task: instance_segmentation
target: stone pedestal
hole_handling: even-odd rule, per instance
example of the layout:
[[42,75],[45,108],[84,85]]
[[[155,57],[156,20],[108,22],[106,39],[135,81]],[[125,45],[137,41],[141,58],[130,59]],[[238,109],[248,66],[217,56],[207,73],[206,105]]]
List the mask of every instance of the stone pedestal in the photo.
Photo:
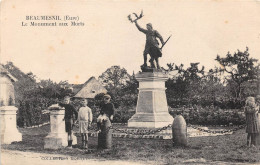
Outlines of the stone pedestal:
[[22,134],[18,131],[16,123],[16,113],[18,109],[19,108],[17,108],[13,106],[2,106],[0,107],[1,115],[1,127],[1,144],[10,144],[15,141],[22,141]]
[[131,117],[128,122],[128,127],[136,127],[157,128],[167,126],[173,122],[173,117],[168,113],[168,109],[165,90],[166,90],[165,86],[165,82],[168,78],[167,74],[166,74],[162,72],[141,72],[136,75],[136,79],[138,80],[139,84],[139,91],[137,105],[136,110],[136,114]]
[[[45,137],[44,142],[44,149],[57,149],[62,148],[68,146],[68,135],[65,131],[65,121],[62,119],[64,119],[65,109],[61,107],[54,105],[56,106],[51,106],[50,115],[50,133]],[[76,144],[77,142],[77,138],[73,135],[71,135],[75,137],[73,137],[73,144]]]

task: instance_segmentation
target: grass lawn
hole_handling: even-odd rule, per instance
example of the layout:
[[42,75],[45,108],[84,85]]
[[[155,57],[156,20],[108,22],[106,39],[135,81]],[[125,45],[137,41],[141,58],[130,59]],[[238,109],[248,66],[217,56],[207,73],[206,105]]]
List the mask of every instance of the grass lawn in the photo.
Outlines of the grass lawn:
[[[188,147],[172,147],[172,140],[154,139],[140,139],[118,138],[113,138],[113,148],[109,151],[94,150],[93,152],[87,154],[76,146],[73,146],[76,148],[69,150],[65,149],[55,150],[46,150],[43,148],[44,142],[44,137],[48,134],[50,125],[46,125],[38,128],[23,128],[19,129],[23,136],[23,142],[15,142],[9,145],[0,145],[4,149],[13,150],[28,151],[42,153],[64,154],[64,155],[88,158],[97,159],[109,159],[111,160],[116,159],[136,161],[148,161],[154,164],[161,164],[165,163],[167,164],[180,163],[188,159],[204,159],[208,162],[219,161],[223,161],[232,163],[253,162],[260,162],[260,147],[250,148],[246,146],[246,135],[244,129],[238,131],[231,135],[218,136],[214,137],[194,137],[188,139]],[[97,137],[89,137],[89,149],[96,149],[97,145]],[[80,137],[78,137],[78,142],[81,143]]]

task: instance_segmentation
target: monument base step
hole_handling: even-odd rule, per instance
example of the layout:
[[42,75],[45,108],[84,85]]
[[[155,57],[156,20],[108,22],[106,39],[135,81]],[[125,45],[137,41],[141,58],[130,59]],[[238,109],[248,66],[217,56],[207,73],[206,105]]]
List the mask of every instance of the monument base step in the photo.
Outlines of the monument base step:
[[134,127],[141,128],[139,127],[150,128],[161,128],[168,125],[173,123],[174,118],[168,113],[135,113],[128,121],[128,127]]
[[172,121],[166,122],[141,122],[129,121],[128,123],[128,127],[135,127],[140,128],[144,127],[145,128],[161,128],[165,126],[169,126],[167,125],[172,124]]

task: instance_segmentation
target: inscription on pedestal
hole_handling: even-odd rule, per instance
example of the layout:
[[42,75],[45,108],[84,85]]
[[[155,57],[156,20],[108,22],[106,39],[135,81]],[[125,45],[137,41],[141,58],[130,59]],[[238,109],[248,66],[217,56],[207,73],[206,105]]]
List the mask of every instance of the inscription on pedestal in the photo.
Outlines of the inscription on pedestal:
[[153,113],[153,109],[152,105],[153,106],[152,102],[153,96],[152,98],[153,92],[151,91],[142,91],[140,92],[139,93],[137,107],[137,113],[143,112],[146,113]]

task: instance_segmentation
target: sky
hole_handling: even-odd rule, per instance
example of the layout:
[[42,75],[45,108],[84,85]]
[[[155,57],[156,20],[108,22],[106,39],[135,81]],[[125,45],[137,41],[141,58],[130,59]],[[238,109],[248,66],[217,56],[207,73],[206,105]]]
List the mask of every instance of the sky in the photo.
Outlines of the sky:
[[[157,0],[153,1],[143,0],[106,0],[102,1],[92,0],[1,0],[1,25],[0,56],[1,63],[12,62],[26,73],[31,72],[41,79],[50,79],[57,82],[67,80],[71,83],[76,84],[83,83],[93,76],[97,78],[108,68],[114,65],[119,65],[127,70],[129,74],[140,72],[140,66],[143,62],[143,53],[145,42],[145,35],[137,30],[134,24],[130,23],[126,16],[134,12],[139,14],[143,9],[144,17],[138,21],[141,26],[145,28],[146,23],[152,23],[154,29],[158,31],[166,41],[169,35],[173,35],[163,49],[163,55],[160,59],[160,65],[166,68],[166,63],[184,64],[187,68],[191,62],[200,62],[200,66],[204,65],[207,70],[220,65],[214,60],[218,54],[223,58],[229,50],[233,54],[237,49],[244,51],[248,46],[251,57],[260,59],[260,1],[256,0],[193,0],[178,0],[174,1],[164,0]],[[67,15],[78,17],[80,22],[84,22],[84,26],[52,27],[44,27],[22,26],[22,22],[31,22],[25,20],[26,16],[42,16],[44,15],[60,15],[62,18]]]

